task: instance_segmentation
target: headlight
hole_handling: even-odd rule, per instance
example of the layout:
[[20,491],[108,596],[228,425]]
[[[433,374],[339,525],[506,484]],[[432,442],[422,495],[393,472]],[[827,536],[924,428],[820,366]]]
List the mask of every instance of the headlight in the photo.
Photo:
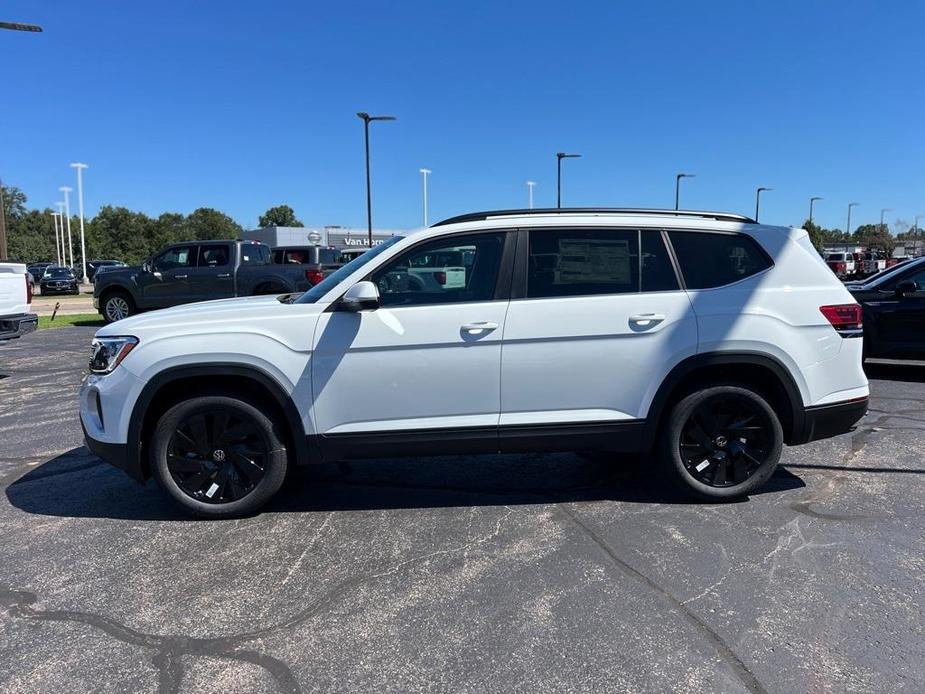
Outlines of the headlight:
[[112,372],[138,343],[138,339],[131,336],[124,336],[120,337],[109,337],[93,338],[89,368],[92,373],[105,374]]

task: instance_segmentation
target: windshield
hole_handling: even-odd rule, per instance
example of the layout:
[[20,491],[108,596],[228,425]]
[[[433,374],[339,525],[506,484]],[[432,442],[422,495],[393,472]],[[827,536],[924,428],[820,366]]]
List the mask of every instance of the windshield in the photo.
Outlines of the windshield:
[[71,270],[64,268],[48,268],[44,273],[44,277],[59,278],[68,278],[72,276]]
[[892,277],[896,272],[908,269],[913,262],[920,264],[925,261],[919,260],[914,261],[908,261],[900,263],[893,267],[878,273],[867,280],[862,286],[866,288],[875,288]]
[[384,251],[405,238],[401,236],[393,236],[386,241],[352,260],[324,279],[302,295],[295,303],[315,303],[332,289],[345,279]]

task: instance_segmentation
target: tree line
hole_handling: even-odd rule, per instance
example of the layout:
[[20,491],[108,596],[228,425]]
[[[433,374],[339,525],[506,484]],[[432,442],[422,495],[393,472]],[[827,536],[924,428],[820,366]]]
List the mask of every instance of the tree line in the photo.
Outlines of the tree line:
[[[88,260],[99,259],[118,259],[130,264],[140,263],[165,245],[178,242],[195,240],[240,239],[244,229],[230,217],[219,210],[202,207],[186,215],[167,211],[155,218],[120,206],[105,205],[101,208],[93,218],[85,218],[85,240]],[[47,261],[56,262],[55,229],[51,208],[29,210],[27,195],[18,188],[4,186],[2,193],[7,232],[8,259],[28,263]],[[303,226],[290,206],[282,205],[270,209],[260,217],[259,226]],[[74,215],[71,220],[71,241],[75,264],[80,265],[80,224],[78,216]]]
[[807,231],[814,246],[821,251],[825,246],[830,245],[862,246],[882,252],[886,257],[891,257],[896,247],[905,241],[922,240],[922,229],[916,230],[911,226],[899,220],[896,225],[901,231],[894,236],[886,224],[882,227],[878,224],[866,224],[858,226],[853,232],[847,233],[839,229],[829,229],[823,228],[807,219],[802,226]]

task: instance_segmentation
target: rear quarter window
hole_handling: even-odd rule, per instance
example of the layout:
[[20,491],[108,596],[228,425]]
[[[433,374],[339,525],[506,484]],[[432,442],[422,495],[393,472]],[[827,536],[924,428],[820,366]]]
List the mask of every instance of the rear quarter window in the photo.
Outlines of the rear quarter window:
[[755,240],[745,234],[677,231],[669,231],[669,237],[679,263],[686,285],[688,289],[706,289],[727,285],[761,272],[772,266],[772,262]]

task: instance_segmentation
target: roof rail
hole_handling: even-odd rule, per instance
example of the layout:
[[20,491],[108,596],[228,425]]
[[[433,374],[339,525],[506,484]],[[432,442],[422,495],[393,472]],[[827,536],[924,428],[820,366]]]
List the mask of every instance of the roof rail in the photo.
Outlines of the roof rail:
[[538,208],[534,209],[518,209],[487,211],[464,214],[443,220],[432,225],[433,227],[466,222],[481,221],[496,217],[571,214],[612,214],[654,216],[698,218],[747,223],[758,223],[751,218],[743,215],[722,212],[634,208]]

